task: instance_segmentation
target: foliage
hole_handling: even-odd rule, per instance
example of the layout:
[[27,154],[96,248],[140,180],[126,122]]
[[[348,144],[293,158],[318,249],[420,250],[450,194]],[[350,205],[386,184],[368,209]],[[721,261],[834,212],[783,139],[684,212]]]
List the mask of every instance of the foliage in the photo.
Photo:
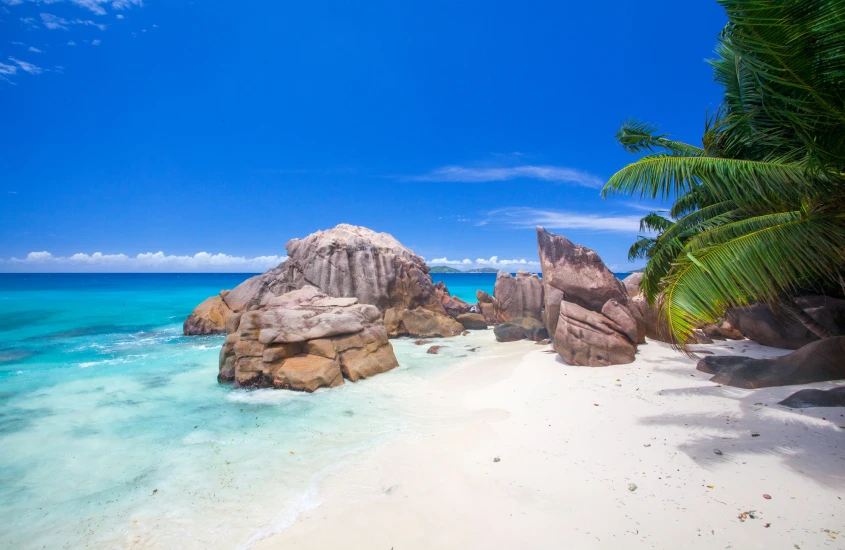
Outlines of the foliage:
[[725,88],[722,107],[707,118],[701,148],[675,141],[654,126],[629,119],[615,136],[626,152],[649,154],[614,174],[603,191],[603,196],[620,193],[674,201],[668,217],[653,212],[644,218],[640,228],[657,236],[641,236],[629,250],[629,258],[648,258],[641,287],[651,304],[658,300],[675,342],[687,342],[695,326],[718,319],[728,307],[759,301],[776,305],[790,299],[800,288],[821,287],[838,282],[845,263],[845,44],[845,0],[720,0],[730,20],[720,36],[716,59],[711,61],[715,80]]

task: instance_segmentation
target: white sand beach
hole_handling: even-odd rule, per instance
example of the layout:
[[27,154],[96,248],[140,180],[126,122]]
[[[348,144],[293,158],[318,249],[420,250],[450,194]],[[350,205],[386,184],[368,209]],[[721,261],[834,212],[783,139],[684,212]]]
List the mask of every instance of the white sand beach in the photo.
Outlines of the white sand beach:
[[[845,412],[841,408],[787,409],[776,403],[802,387],[831,388],[833,383],[749,390],[718,386],[694,368],[696,362],[655,341],[641,347],[633,364],[601,368],[567,366],[545,347],[527,341],[496,345],[491,331],[480,331],[463,339],[483,344],[482,354],[427,382],[415,394],[423,431],[385,444],[323,478],[319,491],[320,505],[302,514],[293,525],[256,541],[255,548],[469,549],[474,548],[737,548],[845,548]],[[766,357],[788,352],[738,340],[697,347],[717,354],[732,353]]]

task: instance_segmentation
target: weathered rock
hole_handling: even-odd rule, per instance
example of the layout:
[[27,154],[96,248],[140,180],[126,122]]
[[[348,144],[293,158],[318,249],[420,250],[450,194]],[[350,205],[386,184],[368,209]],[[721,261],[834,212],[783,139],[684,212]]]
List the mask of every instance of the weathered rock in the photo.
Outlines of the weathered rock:
[[845,363],[842,359],[845,354],[845,336],[838,336],[813,342],[787,355],[771,359],[753,359],[748,357],[726,356],[709,356],[700,360],[697,365],[698,370],[714,375],[710,380],[720,384],[751,389],[774,386],[791,385],[845,379]]
[[622,282],[626,290],[627,294],[629,298],[633,298],[638,295],[641,291],[640,287],[643,277],[643,272],[635,272],[627,276]]
[[564,237],[552,234],[537,227],[538,249],[543,276],[546,327],[551,335],[554,348],[568,364],[588,366],[602,366],[633,362],[638,342],[643,342],[647,329],[643,315],[631,303],[624,285],[604,264],[595,251],[573,243]]
[[476,292],[476,297],[479,303],[493,303],[493,298],[485,291],[479,289]]
[[419,308],[414,310],[401,310],[390,309],[385,313],[384,324],[390,337],[406,335],[416,337],[448,337],[461,334],[464,329],[463,325],[447,316],[436,313],[427,309]]
[[845,407],[845,386],[841,386],[826,391],[817,389],[807,389],[801,390],[791,395],[778,404],[791,408],[833,407]]
[[464,313],[456,317],[456,321],[460,323],[465,329],[472,330],[488,329],[488,324],[483,315],[476,313]]
[[603,366],[632,363],[636,352],[636,344],[627,336],[624,328],[603,314],[589,310],[574,303],[563,301],[553,341],[554,350],[570,365],[587,366]]
[[537,275],[526,271],[518,271],[515,277],[509,273],[499,270],[495,283],[493,301],[496,319],[500,322],[509,322],[517,318],[527,317],[542,320],[543,306],[543,283]]
[[[787,314],[775,315],[766,304],[756,304],[751,306],[731,309],[728,320],[746,337],[763,345],[787,349],[797,349],[815,341],[819,341],[818,337],[797,320]],[[807,296],[798,298],[794,301],[814,319],[834,335],[845,334],[845,300],[822,296]]]
[[330,297],[356,297],[360,303],[374,305],[382,314],[389,309],[404,310],[426,309],[445,317],[446,311],[437,296],[425,261],[386,233],[377,233],[369,229],[341,223],[333,229],[316,232],[303,239],[293,239],[286,244],[289,259],[265,273],[248,279],[232,290],[221,292],[220,297],[231,312],[205,307],[196,309],[189,318],[191,322],[185,324],[185,334],[193,334],[196,327],[216,326],[220,324],[210,319],[213,311],[227,315],[233,312],[245,312],[263,307],[276,297],[308,285],[314,286]]
[[536,319],[528,317],[515,318],[511,322],[500,324],[494,328],[494,334],[498,342],[507,342],[528,339],[537,342],[542,340],[548,338],[548,334],[542,322]]
[[441,304],[449,316],[455,318],[459,315],[472,312],[473,306],[457,297],[451,295],[446,285],[443,281],[439,281],[435,286],[435,292]]
[[192,313],[185,321],[183,327],[184,334],[202,335],[213,334],[222,334],[226,332],[226,321],[232,312],[220,295],[208,298],[196,307]]
[[221,351],[218,381],[234,381],[238,387],[271,387],[313,392],[320,387],[332,387],[342,384],[344,378],[354,382],[391,369],[398,365],[376,306],[359,304],[357,298],[335,298],[327,296],[313,286],[306,287],[272,298],[262,307],[230,316],[227,326],[228,335]]
[[439,353],[439,350],[444,346],[436,345],[432,345],[434,346],[430,346],[425,353],[435,355]]

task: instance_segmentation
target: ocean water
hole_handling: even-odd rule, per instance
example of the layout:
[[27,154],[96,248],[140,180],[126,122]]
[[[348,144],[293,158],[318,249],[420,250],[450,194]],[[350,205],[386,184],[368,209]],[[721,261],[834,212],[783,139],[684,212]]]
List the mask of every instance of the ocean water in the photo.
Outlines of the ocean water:
[[[319,504],[318,483],[321,476],[351,459],[355,454],[432,420],[421,410],[409,410],[407,397],[421,387],[420,381],[466,358],[474,337],[452,343],[435,356],[406,338],[392,341],[401,367],[369,380],[311,394],[269,390],[240,390],[216,383],[217,363],[222,337],[182,337],[181,323],[197,303],[222,289],[231,288],[249,275],[10,275],[0,274],[0,518],[0,548],[248,548],[257,540],[292,523],[299,513]],[[452,293],[473,302],[476,287],[491,291],[496,275],[445,276]]]

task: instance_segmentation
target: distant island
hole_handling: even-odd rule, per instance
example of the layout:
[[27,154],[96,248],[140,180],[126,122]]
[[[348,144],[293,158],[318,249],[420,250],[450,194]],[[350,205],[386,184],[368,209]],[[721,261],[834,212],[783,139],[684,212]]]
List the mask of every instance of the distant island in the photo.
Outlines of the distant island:
[[489,267],[477,268],[466,270],[460,270],[452,267],[446,266],[434,266],[430,268],[430,273],[497,273],[499,270]]

